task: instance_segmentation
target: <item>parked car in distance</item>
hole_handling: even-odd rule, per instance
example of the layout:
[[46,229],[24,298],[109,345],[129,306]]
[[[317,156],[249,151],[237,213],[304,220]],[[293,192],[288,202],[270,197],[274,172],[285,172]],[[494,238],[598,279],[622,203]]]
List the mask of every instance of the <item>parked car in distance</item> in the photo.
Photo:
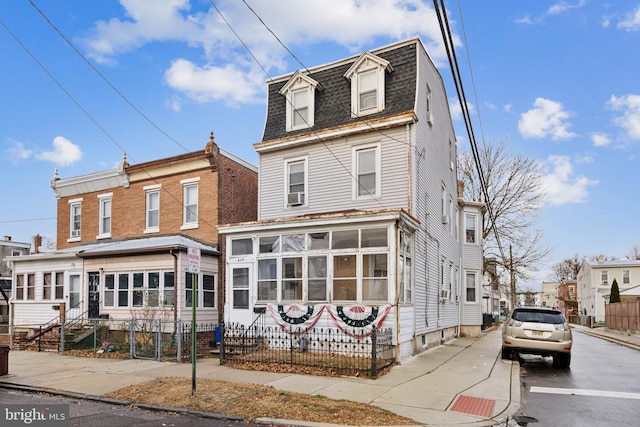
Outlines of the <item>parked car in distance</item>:
[[519,353],[553,357],[553,362],[555,367],[569,368],[571,360],[572,336],[571,328],[560,311],[544,307],[518,307],[508,316],[504,324],[502,334],[502,359],[511,359],[515,353]]

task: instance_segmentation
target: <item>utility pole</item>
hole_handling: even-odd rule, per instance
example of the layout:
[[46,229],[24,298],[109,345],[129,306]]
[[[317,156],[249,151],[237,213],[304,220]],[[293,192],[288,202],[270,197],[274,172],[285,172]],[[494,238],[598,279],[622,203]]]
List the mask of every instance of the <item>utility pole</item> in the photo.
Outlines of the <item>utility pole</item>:
[[510,254],[510,261],[509,265],[510,279],[510,292],[511,310],[515,309],[516,305],[516,281],[515,272],[513,266],[512,244],[509,246]]

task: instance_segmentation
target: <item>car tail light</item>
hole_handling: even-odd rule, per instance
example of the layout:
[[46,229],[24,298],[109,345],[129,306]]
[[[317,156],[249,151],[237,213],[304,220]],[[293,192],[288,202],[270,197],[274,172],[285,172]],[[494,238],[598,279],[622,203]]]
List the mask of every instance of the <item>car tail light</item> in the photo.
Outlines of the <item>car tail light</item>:
[[520,327],[522,324],[522,322],[514,319],[513,318],[509,320],[508,324],[509,326]]
[[564,323],[562,324],[555,324],[554,326],[556,330],[562,331],[566,331],[570,330],[570,327],[568,323]]

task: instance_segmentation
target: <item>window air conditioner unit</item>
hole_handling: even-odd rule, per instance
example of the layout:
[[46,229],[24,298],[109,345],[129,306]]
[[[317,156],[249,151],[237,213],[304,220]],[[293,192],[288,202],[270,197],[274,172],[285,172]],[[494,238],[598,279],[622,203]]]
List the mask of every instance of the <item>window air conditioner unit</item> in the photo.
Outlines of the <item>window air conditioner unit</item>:
[[302,192],[295,192],[293,193],[289,193],[287,199],[288,206],[296,206],[303,205],[304,203],[304,193]]
[[80,230],[71,230],[71,237],[79,237],[80,235]]
[[450,290],[448,289],[441,289],[440,292],[440,298],[442,302],[449,300],[450,296]]
[[444,224],[448,224],[450,219],[448,215],[443,215],[442,218],[442,223]]

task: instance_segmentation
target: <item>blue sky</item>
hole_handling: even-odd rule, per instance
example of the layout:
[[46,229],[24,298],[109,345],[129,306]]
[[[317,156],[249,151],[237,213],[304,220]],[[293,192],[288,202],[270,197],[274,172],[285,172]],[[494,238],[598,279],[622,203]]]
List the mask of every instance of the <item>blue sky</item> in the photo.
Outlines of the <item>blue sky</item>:
[[[0,171],[2,206],[0,213],[0,233],[26,243],[37,233],[55,242],[56,202],[49,183],[57,167],[62,178],[113,168],[125,151],[131,164],[202,149],[213,130],[218,145],[254,164],[258,161],[252,145],[260,141],[265,119],[266,79],[302,68],[323,64],[416,35],[421,37],[446,82],[460,151],[468,150],[468,140],[463,128],[432,2],[415,0],[323,1],[275,0],[133,0],[89,2],[78,0],[4,2],[0,11],[0,51],[4,62],[0,70]],[[549,277],[548,266],[572,255],[624,257],[640,239],[635,223],[640,202],[635,187],[640,158],[640,54],[640,0],[597,1],[593,0],[551,1],[462,0],[446,2],[457,45],[457,51],[478,142],[506,143],[511,153],[525,155],[538,161],[547,187],[546,202],[540,213],[539,226],[553,254],[525,286],[536,288]],[[274,37],[274,33],[294,55],[294,59]],[[256,15],[272,30],[271,35]]]

